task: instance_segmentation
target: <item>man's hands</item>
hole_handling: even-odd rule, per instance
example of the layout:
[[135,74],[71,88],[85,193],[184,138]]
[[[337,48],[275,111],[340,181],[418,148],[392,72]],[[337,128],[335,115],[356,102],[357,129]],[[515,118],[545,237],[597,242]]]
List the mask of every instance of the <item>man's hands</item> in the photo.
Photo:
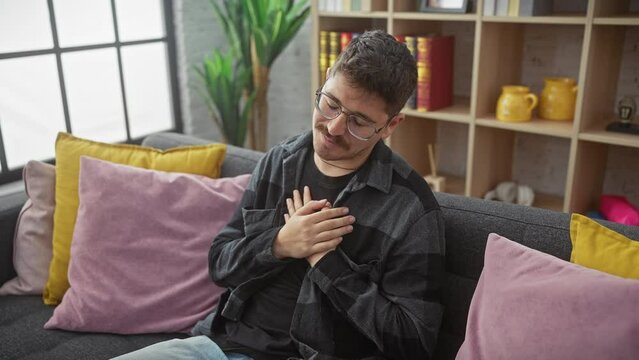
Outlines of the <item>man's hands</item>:
[[293,199],[287,198],[288,214],[284,215],[286,223],[277,236],[273,245],[274,256],[281,259],[286,257],[299,258],[306,258],[310,265],[314,266],[326,253],[335,249],[342,240],[344,235],[353,231],[352,224],[356,221],[353,216],[348,215],[348,209],[344,207],[332,208],[327,200],[312,200],[309,187],[304,187],[303,199],[298,190],[294,190]]

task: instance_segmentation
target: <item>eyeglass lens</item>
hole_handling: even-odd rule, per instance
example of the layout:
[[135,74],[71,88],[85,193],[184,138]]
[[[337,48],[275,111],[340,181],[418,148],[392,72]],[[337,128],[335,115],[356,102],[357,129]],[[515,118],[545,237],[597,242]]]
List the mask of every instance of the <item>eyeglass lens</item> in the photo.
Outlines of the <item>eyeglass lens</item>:
[[[360,138],[367,139],[371,137],[375,132],[375,127],[362,117],[352,114],[347,114],[347,127],[350,133],[355,136]],[[321,115],[328,119],[335,119],[343,113],[342,106],[329,97],[319,91],[316,106]]]

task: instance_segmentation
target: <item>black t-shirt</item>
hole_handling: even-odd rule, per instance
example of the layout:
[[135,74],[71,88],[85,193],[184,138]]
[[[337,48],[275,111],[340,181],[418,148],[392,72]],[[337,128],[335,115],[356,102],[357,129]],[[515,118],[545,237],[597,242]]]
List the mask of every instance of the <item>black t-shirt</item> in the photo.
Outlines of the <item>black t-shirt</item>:
[[[247,303],[240,320],[236,322],[227,319],[225,326],[226,334],[216,334],[213,339],[223,351],[242,353],[257,359],[284,358],[291,356],[299,356],[298,352],[293,343],[289,333],[293,314],[301,286],[309,266],[306,259],[295,259],[286,265],[285,269],[271,282],[261,290],[255,293]],[[344,176],[336,177],[330,177],[322,174],[314,163],[312,150],[307,157],[298,189],[302,192],[304,186],[309,186],[313,200],[328,199],[329,202],[334,203],[338,195],[356,172]]]

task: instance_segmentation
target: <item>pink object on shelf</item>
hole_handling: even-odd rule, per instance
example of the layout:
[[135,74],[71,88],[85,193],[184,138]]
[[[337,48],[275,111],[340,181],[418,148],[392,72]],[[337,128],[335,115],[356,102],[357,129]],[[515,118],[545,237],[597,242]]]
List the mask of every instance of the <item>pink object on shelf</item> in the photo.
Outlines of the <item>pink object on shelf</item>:
[[602,215],[608,220],[619,223],[628,225],[639,226],[639,210],[624,197],[615,195],[602,195],[600,199],[600,207],[599,209]]

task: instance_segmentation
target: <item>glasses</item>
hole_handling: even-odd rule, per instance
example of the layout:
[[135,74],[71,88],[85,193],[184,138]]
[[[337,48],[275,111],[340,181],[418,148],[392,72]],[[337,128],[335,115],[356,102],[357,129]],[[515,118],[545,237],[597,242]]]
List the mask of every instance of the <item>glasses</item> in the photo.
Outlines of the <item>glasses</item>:
[[315,106],[319,113],[325,118],[329,120],[335,119],[343,113],[347,115],[347,129],[352,136],[363,141],[367,141],[382,130],[387,127],[391,119],[395,116],[391,116],[383,127],[377,129],[374,122],[366,116],[355,114],[344,108],[338,100],[320,90],[316,90],[316,95]]

